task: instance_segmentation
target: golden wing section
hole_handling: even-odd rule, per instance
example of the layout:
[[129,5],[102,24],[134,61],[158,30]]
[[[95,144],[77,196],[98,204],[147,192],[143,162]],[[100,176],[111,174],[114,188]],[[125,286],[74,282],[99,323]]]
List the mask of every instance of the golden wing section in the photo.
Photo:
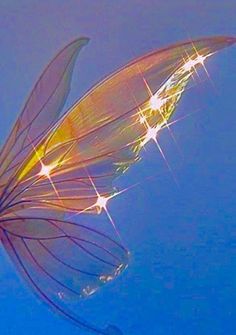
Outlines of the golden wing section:
[[105,79],[89,91],[82,99],[78,101],[37,146],[32,148],[32,153],[17,172],[16,177],[17,183],[23,189],[14,201],[22,199],[29,205],[33,205],[41,207],[49,206],[74,211],[96,211],[100,209],[96,205],[97,195],[109,196],[113,191],[112,182],[114,178],[124,172],[131,164],[139,159],[139,153],[142,148],[150,139],[154,139],[162,128],[166,126],[189,80],[198,66],[202,66],[207,58],[218,50],[235,43],[235,38],[221,37],[213,37],[175,45],[164,49],[158,50],[132,62]]
[[9,136],[0,152],[0,196],[3,193],[6,185],[11,182],[12,177],[17,169],[21,166],[23,160],[28,158],[32,151],[32,144],[36,145],[46,134],[59,117],[70,90],[70,86],[74,65],[78,55],[82,49],[88,42],[88,38],[79,38],[68,45],[59,52],[48,65],[43,72],[36,83]]

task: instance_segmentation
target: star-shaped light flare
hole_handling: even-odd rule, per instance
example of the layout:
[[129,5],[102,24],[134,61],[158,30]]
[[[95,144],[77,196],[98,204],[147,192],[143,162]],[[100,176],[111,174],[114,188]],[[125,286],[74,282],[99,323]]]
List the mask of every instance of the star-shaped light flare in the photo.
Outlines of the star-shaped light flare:
[[206,68],[205,63],[204,63],[206,59],[212,55],[213,55],[213,53],[209,53],[205,55],[199,54],[195,46],[193,44],[193,47],[196,53],[196,55],[193,59],[193,57],[188,57],[187,61],[185,61],[184,66],[183,64],[182,68],[184,72],[188,72],[193,73],[194,70],[196,73],[196,66],[198,65],[202,65],[208,77],[210,78],[209,74]]
[[63,206],[63,204],[61,198],[51,178],[50,174],[52,170],[56,167],[57,167],[57,163],[53,163],[48,165],[45,165],[42,160],[42,159],[32,141],[28,135],[28,138],[35,153],[37,157],[37,158],[41,165],[41,169],[39,173],[38,172],[39,179],[38,177],[37,181],[41,179],[41,177],[42,177],[46,176],[44,177],[48,178],[49,181],[52,186],[53,190],[54,190],[57,197],[61,202]]
[[41,169],[39,173],[38,174],[39,177],[46,177],[49,181],[58,199],[62,204],[63,205],[62,199],[61,198],[56,187],[55,186],[50,175],[52,170],[56,167],[57,167],[57,164],[53,163],[55,164],[46,165],[40,160],[41,165]]
[[155,94],[156,95],[152,95],[149,101],[150,106],[151,110],[156,111],[161,109],[166,102],[166,99],[164,99],[160,97],[159,97]]
[[187,60],[183,66],[183,70],[187,72],[191,71],[197,66],[195,65],[200,65],[204,66],[204,62],[207,57],[207,56],[198,55],[197,57],[193,59],[191,58]]
[[44,177],[50,178],[50,174],[51,172],[55,167],[55,166],[51,164],[52,165],[45,165],[45,164],[41,162],[41,169],[39,173],[37,174],[40,176],[46,176]]
[[91,206],[88,208],[94,208],[94,207],[98,208],[98,212],[101,213],[102,211],[106,211],[105,212],[115,231],[120,240],[121,240],[121,238],[120,234],[112,217],[107,207],[108,201],[114,197],[124,192],[126,190],[123,190],[119,192],[114,193],[111,195],[106,197],[102,195],[101,196],[97,189],[97,188],[92,178],[87,171],[88,176],[91,183],[97,196],[97,199],[95,203]]
[[142,142],[141,143],[142,148],[144,146],[151,140],[153,140],[156,144],[157,142],[157,138],[156,140],[157,134],[162,127],[162,125],[158,124],[158,125],[154,127],[150,127],[147,123],[147,131],[145,136]]

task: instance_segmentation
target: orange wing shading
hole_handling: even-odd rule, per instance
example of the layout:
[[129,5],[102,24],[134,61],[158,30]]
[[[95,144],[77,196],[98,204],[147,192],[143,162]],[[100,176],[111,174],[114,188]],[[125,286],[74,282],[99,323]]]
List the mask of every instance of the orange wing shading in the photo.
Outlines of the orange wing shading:
[[82,47],[88,43],[88,38],[80,38],[71,43],[60,52],[46,68],[34,87],[30,95],[3,148],[0,153],[0,190],[11,181],[11,177],[22,162],[32,151],[32,144],[38,143],[58,118],[63,107],[69,92],[72,73],[76,58]]
[[[111,226],[91,222],[92,214],[99,214],[105,200],[114,193],[113,182],[115,178],[125,172],[131,164],[140,159],[139,152],[149,140],[156,138],[160,130],[167,125],[187,85],[197,66],[201,66],[208,57],[217,51],[236,42],[235,38],[215,37],[179,44],[156,51],[130,63],[107,78],[93,88],[68,111],[65,115],[55,122],[68,91],[69,80],[63,81],[65,68],[70,75],[75,56],[81,45],[77,42],[66,48],[62,63],[58,62],[60,55],[49,68],[49,76],[44,75],[41,79],[28,103],[29,108],[25,110],[14,128],[11,136],[1,154],[1,173],[0,182],[2,186],[0,206],[1,215],[0,222],[1,238],[8,252],[26,279],[41,298],[55,310],[80,326],[99,334],[122,334],[117,328],[110,326],[105,329],[97,329],[78,317],[74,310],[74,301],[81,297],[90,295],[100,286],[116,277],[127,266],[129,252],[119,243]],[[58,83],[58,90],[55,98],[39,89],[51,80]],[[80,223],[64,219],[67,212],[90,214],[78,217]],[[32,106],[37,106],[36,111],[31,111]]]
[[99,212],[100,208],[96,206],[98,194],[106,197],[111,195],[114,191],[112,181],[127,169],[131,164],[139,159],[139,152],[148,141],[156,136],[159,130],[167,125],[168,121],[175,110],[177,104],[197,66],[201,66],[207,58],[218,50],[234,43],[236,39],[224,37],[214,37],[175,45],[161,50],[156,51],[132,62],[116,72],[94,87],[79,101],[53,126],[45,137],[38,144],[31,143],[31,153],[16,170],[8,187],[2,199],[2,206],[9,207],[18,210],[23,207],[49,208],[60,210],[64,212],[72,211],[77,212],[85,211],[94,213]]

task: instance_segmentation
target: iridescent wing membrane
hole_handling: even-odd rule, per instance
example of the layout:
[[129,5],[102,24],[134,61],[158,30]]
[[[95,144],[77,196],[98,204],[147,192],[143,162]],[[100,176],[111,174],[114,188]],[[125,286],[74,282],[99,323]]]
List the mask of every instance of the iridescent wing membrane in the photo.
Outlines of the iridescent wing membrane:
[[[153,52],[132,62],[111,75],[94,87],[83,97],[62,117],[58,117],[69,91],[70,80],[75,59],[82,46],[87,43],[87,39],[80,39],[67,46],[50,64],[40,78],[13,129],[1,153],[0,176],[1,198],[1,235],[4,245],[26,279],[40,296],[53,308],[76,323],[100,334],[120,334],[113,326],[103,331],[89,325],[72,312],[70,307],[78,298],[92,294],[98,287],[117,276],[128,264],[128,252],[110,228],[103,223],[95,225],[90,223],[91,214],[99,214],[102,209],[100,200],[109,198],[115,191],[113,185],[114,179],[126,171],[131,164],[139,160],[139,152],[149,140],[156,138],[158,132],[167,125],[186,86],[197,66],[203,65],[205,59],[220,49],[235,43],[235,38],[213,37],[179,44]],[[76,221],[64,219],[67,213],[76,214]],[[78,216],[82,213],[89,215]]]

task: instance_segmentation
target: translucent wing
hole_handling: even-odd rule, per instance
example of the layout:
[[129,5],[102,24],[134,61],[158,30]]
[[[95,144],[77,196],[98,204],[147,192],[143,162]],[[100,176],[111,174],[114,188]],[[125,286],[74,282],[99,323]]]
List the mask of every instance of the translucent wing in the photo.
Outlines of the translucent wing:
[[34,206],[38,208],[55,208],[64,211],[85,211],[94,213],[99,211],[99,206],[95,206],[98,194],[107,197],[114,192],[112,185],[113,179],[127,169],[131,164],[139,159],[139,152],[153,134],[164,127],[173,113],[184,90],[196,67],[202,64],[206,58],[218,50],[234,43],[235,38],[215,37],[175,45],[152,53],[134,61],[110,76],[98,84],[70,109],[66,115],[55,125],[37,146],[32,145],[32,152],[17,170],[12,178],[12,183],[2,200],[2,206],[15,206],[15,210],[22,206]]
[[68,221],[57,219],[39,217],[40,218],[14,218],[1,221],[1,238],[4,245],[9,254],[17,266],[20,272],[34,290],[36,294],[61,315],[69,319],[78,325],[99,334],[113,334],[111,325],[107,330],[98,329],[80,318],[76,313],[76,303],[80,298],[87,297],[95,293],[100,286],[116,277],[123,269],[127,261],[128,253],[126,249],[109,236],[102,233],[94,228],[90,228],[86,225],[73,223]]
[[[108,232],[110,227],[106,228],[106,235],[97,231],[88,225],[78,225],[64,220],[64,215],[57,212],[50,213],[46,212],[51,217],[43,218],[41,213],[37,214],[28,210],[23,213],[26,217],[16,217],[16,208],[11,208],[10,213],[11,218],[0,220],[0,237],[7,251],[23,276],[38,295],[57,312],[79,325],[100,334],[122,334],[115,327],[111,326],[104,330],[100,330],[81,319],[68,307],[80,299],[93,294],[99,287],[116,277],[126,266],[128,262],[128,251],[112,238],[113,230],[108,237]],[[1,200],[8,194],[8,190],[15,188],[14,179],[14,173],[49,129],[56,122],[61,111],[69,91],[73,67],[76,57],[82,46],[87,43],[88,39],[83,38],[75,41],[62,50],[48,66],[35,86],[0,155],[1,184],[0,188]],[[3,207],[8,207],[2,203],[0,212],[4,212]],[[100,230],[104,230],[104,221],[100,226]]]
[[80,38],[71,43],[60,52],[47,67],[39,79],[29,97],[18,119],[13,128],[11,133],[0,154],[0,176],[3,181],[2,185],[7,183],[12,174],[32,150],[32,144],[36,144],[43,136],[57,119],[61,111],[69,92],[72,72],[77,55],[83,46],[88,43],[88,38]]
[[[84,288],[95,289],[103,282],[107,282],[127,266],[128,252],[110,234],[107,227],[100,225],[91,226],[90,215],[84,217],[78,216],[81,223],[77,225],[62,218],[65,213],[70,212],[91,214],[100,213],[103,200],[112,195],[114,191],[112,183],[115,177],[123,173],[133,163],[139,159],[139,153],[142,148],[169,120],[196,67],[203,63],[205,59],[218,50],[234,43],[234,38],[216,37],[176,45],[154,52],[134,61],[110,76],[94,87],[59,120],[38,143],[30,142],[31,152],[15,170],[1,197],[2,224],[2,238],[7,249],[37,292],[57,311],[80,324],[85,325],[68,308],[76,291],[79,287],[79,296]],[[96,331],[102,334],[119,334],[115,327],[110,327],[105,331]],[[75,268],[86,272],[77,278]],[[100,276],[92,279],[87,272]],[[68,301],[63,297],[69,297]],[[74,285],[74,280],[78,285]]]

